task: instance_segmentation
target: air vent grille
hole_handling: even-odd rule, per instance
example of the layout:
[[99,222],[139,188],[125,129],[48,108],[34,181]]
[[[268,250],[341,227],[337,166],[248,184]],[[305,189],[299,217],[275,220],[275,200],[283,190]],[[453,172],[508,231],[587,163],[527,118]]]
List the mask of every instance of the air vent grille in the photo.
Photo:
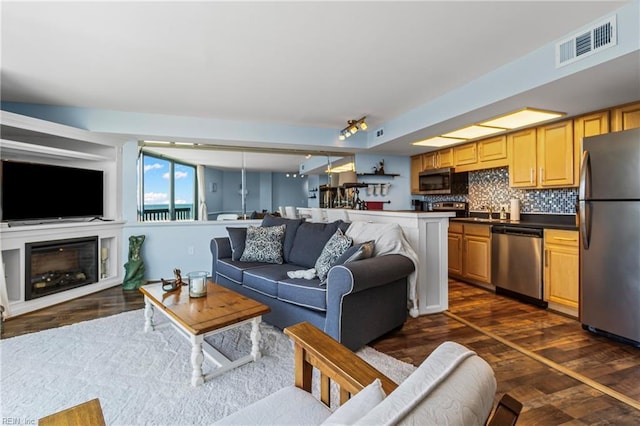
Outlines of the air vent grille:
[[616,33],[616,14],[604,21],[598,24],[587,31],[575,34],[568,38],[563,40],[556,45],[556,68],[569,64],[599,51],[617,44]]

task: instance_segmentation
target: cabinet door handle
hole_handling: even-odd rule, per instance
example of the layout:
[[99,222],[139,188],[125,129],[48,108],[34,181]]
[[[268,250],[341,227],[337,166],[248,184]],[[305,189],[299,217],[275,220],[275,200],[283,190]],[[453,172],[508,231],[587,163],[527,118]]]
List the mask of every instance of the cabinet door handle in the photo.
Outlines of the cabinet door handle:
[[541,166],[540,168],[540,182],[543,183],[544,181],[544,177],[543,170],[544,170]]
[[545,265],[543,266],[548,267],[548,254],[549,250],[545,250],[544,263]]
[[577,239],[568,237],[552,237],[556,240],[563,241],[577,242]]

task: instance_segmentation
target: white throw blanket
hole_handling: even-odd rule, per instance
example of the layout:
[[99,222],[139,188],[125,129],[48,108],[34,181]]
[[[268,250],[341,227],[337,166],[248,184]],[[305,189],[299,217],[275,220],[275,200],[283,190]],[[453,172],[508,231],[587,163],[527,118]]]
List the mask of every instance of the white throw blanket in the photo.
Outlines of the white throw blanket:
[[380,256],[392,254],[398,254],[406,256],[413,262],[415,267],[413,272],[409,276],[409,291],[408,298],[410,302],[410,314],[413,318],[418,316],[417,291],[418,255],[411,246],[404,234],[400,225],[393,223],[373,223],[361,221],[353,221],[346,232],[346,235],[352,238],[354,245],[368,241],[373,240],[375,244],[373,256]]

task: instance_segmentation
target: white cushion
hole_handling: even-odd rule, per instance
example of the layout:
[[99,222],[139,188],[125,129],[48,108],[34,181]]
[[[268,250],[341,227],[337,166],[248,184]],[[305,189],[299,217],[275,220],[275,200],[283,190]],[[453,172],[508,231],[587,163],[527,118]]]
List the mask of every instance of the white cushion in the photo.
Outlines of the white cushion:
[[463,346],[453,342],[446,342],[437,347],[417,370],[413,373],[394,391],[355,424],[366,425],[377,424],[454,425],[484,425],[491,411],[496,388],[496,383],[493,371],[485,361]]
[[348,400],[345,404],[341,405],[331,416],[324,421],[323,425],[351,425],[368,413],[385,398],[385,394],[382,388],[381,382],[378,378],[374,381]]
[[294,386],[288,386],[214,423],[216,425],[319,425],[331,415],[331,410],[309,393]]

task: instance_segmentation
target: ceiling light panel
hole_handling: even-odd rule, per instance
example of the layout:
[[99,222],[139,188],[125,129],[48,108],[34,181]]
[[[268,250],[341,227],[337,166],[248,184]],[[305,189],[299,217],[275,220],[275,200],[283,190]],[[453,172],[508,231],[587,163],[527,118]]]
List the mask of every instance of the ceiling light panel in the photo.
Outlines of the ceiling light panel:
[[482,126],[499,127],[507,129],[513,129],[530,125],[561,117],[565,114],[556,112],[531,109],[526,108],[522,110],[500,117],[480,123]]
[[471,139],[491,135],[496,133],[503,132],[505,128],[490,127],[478,125],[473,125],[442,135],[442,136],[450,138]]
[[441,136],[437,136],[432,138],[412,143],[414,145],[436,147],[441,147],[455,144],[460,143],[465,141],[465,139],[445,137]]

